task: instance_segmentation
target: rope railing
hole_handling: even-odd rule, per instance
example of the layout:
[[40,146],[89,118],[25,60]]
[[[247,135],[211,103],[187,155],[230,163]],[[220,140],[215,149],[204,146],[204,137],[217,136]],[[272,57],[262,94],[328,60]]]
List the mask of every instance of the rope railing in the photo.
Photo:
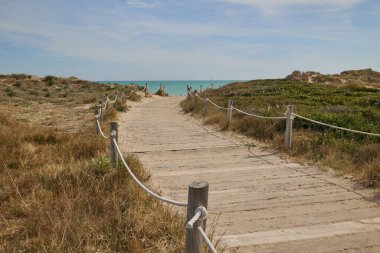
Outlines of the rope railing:
[[[130,93],[128,96],[124,96],[127,98],[131,97],[133,93],[134,93],[138,94],[134,91],[132,89]],[[123,95],[125,95],[124,92]]]
[[118,95],[116,95],[115,99],[109,102],[112,103],[113,103],[117,101],[118,97]]
[[192,92],[188,91],[188,94],[192,97],[194,97],[194,95],[190,93]]
[[245,115],[254,117],[259,118],[265,119],[282,120],[287,118],[283,116],[282,117],[278,117],[264,116],[253,114],[243,111],[233,106],[232,105],[232,109],[233,109],[240,113],[245,114]]
[[211,102],[209,103],[220,109],[227,110],[230,108],[223,107],[218,105],[212,101],[213,100],[208,99],[208,102]]
[[244,111],[233,106],[233,101],[231,100],[228,101],[228,107],[223,107],[215,103],[207,97],[207,93],[205,99],[200,97],[196,92],[194,96],[191,91],[193,89],[189,86],[187,86],[188,100],[192,97],[192,98],[197,99],[204,101],[204,115],[208,114],[208,105],[209,103],[214,106],[220,109],[227,110],[227,120],[229,124],[232,122],[232,112],[235,111],[242,114],[249,116],[263,119],[276,120],[286,120],[285,141],[285,148],[287,149],[291,148],[292,136],[293,126],[293,122],[295,118],[299,118],[313,123],[339,130],[360,134],[378,137],[380,137],[380,133],[374,133],[362,131],[346,128],[325,123],[315,120],[306,117],[295,113],[293,113],[293,106],[289,105],[287,111],[284,116],[264,116],[251,113]]
[[96,132],[106,139],[110,139],[110,151],[109,149],[110,161],[115,168],[120,160],[135,183],[145,191],[149,196],[165,203],[181,207],[187,207],[187,216],[185,244],[185,253],[202,253],[202,239],[207,245],[211,252],[217,252],[208,238],[202,227],[206,225],[207,209],[202,206],[207,206],[208,194],[208,183],[204,182],[194,182],[189,185],[188,192],[188,198],[189,202],[180,202],[160,195],[151,190],[138,179],[129,166],[122,153],[118,144],[118,127],[117,122],[110,122],[110,135],[106,136],[101,128],[101,125],[99,121],[102,107],[101,106],[101,100],[99,104],[99,109],[95,109],[95,122]]
[[308,118],[294,113],[291,114],[294,116],[310,122],[321,125],[336,129],[337,129],[350,132],[361,134],[373,136],[380,137],[380,134],[373,133],[356,130],[346,128],[333,125],[325,123]]
[[109,101],[109,100],[107,96],[106,101],[103,108],[102,107],[103,110],[107,109]]
[[146,192],[152,197],[167,203],[178,206],[187,207],[188,204],[185,202],[181,202],[173,200],[170,199],[159,195],[155,193],[149,189],[142,183],[139,180],[134,174],[130,168],[125,160],[115,139],[113,138],[112,140],[114,144],[122,162],[127,171],[136,183]]
[[103,138],[108,139],[109,137],[110,136],[106,136],[102,130],[98,119],[100,117],[98,116],[97,115],[96,120],[97,126],[99,131]]
[[217,253],[217,252],[211,241],[210,241],[205,232],[201,226],[198,226],[197,229],[199,232],[202,238],[208,247],[211,252],[213,253]]
[[205,99],[201,98],[196,92],[195,96],[202,101],[205,101]]
[[186,227],[187,229],[192,230],[194,229],[194,224],[197,224],[195,228],[199,233],[202,239],[206,244],[211,252],[213,253],[217,253],[216,249],[215,248],[205,232],[202,227],[199,223],[203,221],[207,216],[207,210],[205,207],[201,206],[199,206],[196,210],[194,216],[187,222]]

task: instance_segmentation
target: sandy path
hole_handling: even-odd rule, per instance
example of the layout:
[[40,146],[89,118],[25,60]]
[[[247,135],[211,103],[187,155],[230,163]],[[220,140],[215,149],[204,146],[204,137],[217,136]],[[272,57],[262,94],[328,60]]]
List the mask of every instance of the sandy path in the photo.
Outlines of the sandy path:
[[209,202],[209,210],[211,218],[221,212],[216,232],[218,236],[225,233],[222,240],[232,247],[240,246],[239,252],[380,252],[380,217],[379,194],[372,191],[355,190],[352,184],[345,180],[327,175],[319,170],[282,159],[273,151],[261,148],[258,144],[204,127],[196,120],[181,113],[178,104],[182,98],[178,97],[161,98],[155,97],[133,104],[129,112],[122,115],[119,121],[120,136],[119,140],[124,151],[133,152],[137,154],[147,169],[151,171],[153,183],[167,196],[180,201],[186,201],[187,187],[191,181],[198,180],[206,181],[210,183]]

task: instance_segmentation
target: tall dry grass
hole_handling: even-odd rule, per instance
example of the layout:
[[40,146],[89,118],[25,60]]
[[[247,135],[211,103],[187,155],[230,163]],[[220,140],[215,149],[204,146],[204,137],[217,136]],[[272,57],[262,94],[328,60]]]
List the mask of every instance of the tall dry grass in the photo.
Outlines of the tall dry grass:
[[[77,133],[64,133],[36,126],[27,125],[19,122],[7,115],[0,113],[0,252],[183,252],[184,225],[181,217],[165,206],[149,197],[136,186],[122,167],[112,168],[107,157],[107,142],[95,135],[92,127]],[[136,157],[127,156],[128,162],[142,181],[146,182],[149,178]]]

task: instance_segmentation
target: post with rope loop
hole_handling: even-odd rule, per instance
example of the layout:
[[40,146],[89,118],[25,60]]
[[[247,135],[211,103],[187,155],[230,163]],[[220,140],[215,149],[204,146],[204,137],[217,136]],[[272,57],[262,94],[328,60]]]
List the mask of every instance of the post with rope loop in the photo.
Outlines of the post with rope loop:
[[228,105],[227,116],[228,124],[231,124],[232,118],[232,110],[233,102],[232,100],[228,100]]
[[116,167],[118,159],[117,155],[117,151],[114,143],[113,140],[114,138],[118,143],[118,126],[117,122],[113,122],[115,121],[111,122],[110,123],[110,160],[113,166]]
[[95,112],[95,118],[94,116],[95,121],[94,119],[95,124],[96,134],[99,135],[99,129],[97,121],[99,120],[99,109],[95,109],[94,114]]
[[98,108],[99,112],[98,116],[99,114],[99,121],[103,121],[103,109],[102,102],[103,101],[99,100]]
[[[208,192],[209,186],[207,182],[193,182],[189,185],[188,192],[188,199],[187,216],[186,223],[190,221],[194,216],[198,208],[202,206],[207,209],[208,199]],[[200,225],[205,232],[206,224],[206,218],[196,221],[192,229],[188,228],[186,229],[185,248],[185,253],[202,253],[202,238],[197,228]]]
[[286,119],[286,123],[285,140],[285,149],[290,149],[291,147],[292,137],[293,119],[294,119],[292,113],[293,115],[293,107],[292,105],[288,105],[287,108],[287,112],[285,113]]
[[105,106],[105,110],[107,110],[109,105],[109,98],[107,93],[106,95],[106,99]]
[[145,99],[147,96],[147,92],[148,88],[147,87],[147,83],[145,83],[145,89],[144,93]]
[[208,94],[205,94],[205,101],[204,99],[205,103],[205,108],[204,115],[207,115],[208,111],[208,102],[209,104],[208,98]]

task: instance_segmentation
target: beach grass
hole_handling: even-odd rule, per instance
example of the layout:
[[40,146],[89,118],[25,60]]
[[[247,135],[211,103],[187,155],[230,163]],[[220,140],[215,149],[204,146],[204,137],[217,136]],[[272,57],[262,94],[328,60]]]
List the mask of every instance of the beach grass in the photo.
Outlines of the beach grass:
[[[3,76],[0,88],[4,90],[10,86],[14,87],[16,95],[8,96],[7,92],[1,93],[11,99],[1,104],[0,127],[0,252],[182,252],[185,232],[183,218],[169,207],[151,198],[136,185],[121,164],[113,168],[108,157],[108,141],[96,134],[93,121],[95,104],[109,92],[109,85],[100,85],[81,80],[50,77],[38,80],[34,87],[29,81],[37,78],[26,75]],[[139,179],[150,186],[150,177],[135,155],[126,155],[125,159]],[[117,103],[106,111],[102,125],[104,132],[108,133],[108,122],[116,119],[121,105]],[[68,86],[62,89],[73,90],[70,97],[62,97],[63,91],[53,92],[50,87],[60,87],[64,85]],[[47,126],[44,116],[52,120],[56,117],[63,117]],[[30,108],[44,110],[47,115],[29,112]],[[51,96],[40,96],[47,85]],[[28,90],[33,90],[39,96],[30,94]],[[77,117],[73,116],[73,112],[82,113]],[[74,112],[73,107],[81,108]],[[116,91],[119,87],[111,88]]]

